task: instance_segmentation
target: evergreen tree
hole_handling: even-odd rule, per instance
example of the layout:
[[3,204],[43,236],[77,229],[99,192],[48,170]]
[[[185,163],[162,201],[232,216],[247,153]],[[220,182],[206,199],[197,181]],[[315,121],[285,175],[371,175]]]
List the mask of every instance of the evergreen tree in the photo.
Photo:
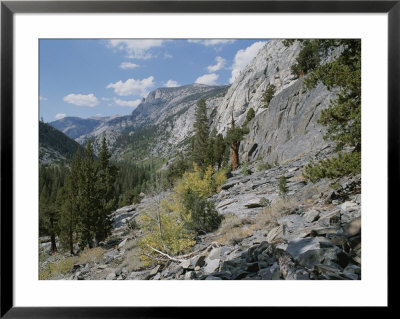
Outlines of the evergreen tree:
[[57,250],[56,238],[59,234],[60,230],[59,226],[60,212],[58,201],[59,191],[64,185],[65,177],[67,173],[67,169],[59,166],[45,166],[41,165],[39,169],[39,236],[50,236],[51,244],[51,252],[56,252]]
[[243,138],[244,135],[248,133],[248,131],[247,127],[243,126],[244,127],[236,127],[235,125],[235,121],[232,112],[231,122],[231,126],[227,133],[226,140],[230,147],[232,151],[231,163],[232,169],[232,170],[236,170],[239,165],[240,165],[239,160],[239,151],[240,143]]
[[302,49],[299,54],[300,55],[296,58],[297,64],[294,64],[291,69],[292,74],[296,75],[300,77],[306,74],[315,68],[319,65],[321,59],[320,55],[320,51],[319,40],[302,40],[303,45]]
[[208,140],[207,151],[207,166],[210,165],[213,167],[214,167],[216,161],[215,158],[215,153],[214,148],[215,150],[216,134],[217,136],[215,127],[211,132]]
[[319,121],[322,125],[327,126],[327,132],[325,138],[336,142],[336,147],[337,151],[341,151],[346,146],[352,149],[352,154],[343,154],[339,153],[338,156],[322,160],[315,165],[311,164],[307,166],[304,174],[307,179],[314,181],[324,177],[332,178],[350,174],[350,176],[361,172],[361,41],[356,39],[345,39],[343,40],[313,40],[314,46],[318,46],[320,53],[325,56],[335,48],[342,47],[341,55],[336,59],[316,67],[306,80],[305,82],[308,88],[313,88],[320,80],[329,90],[338,89],[337,99],[330,102],[329,107],[321,111],[321,115]]
[[273,85],[268,85],[265,92],[264,91],[262,99],[261,101],[265,103],[263,107],[264,108],[268,108],[270,102],[274,96],[276,89],[275,85],[271,84]]
[[90,139],[85,147],[85,156],[82,161],[81,170],[81,176],[80,185],[78,186],[79,192],[79,201],[78,201],[81,220],[79,225],[80,243],[81,248],[88,246],[92,249],[96,220],[96,216],[100,208],[100,199],[98,195],[96,187],[97,183],[97,171],[93,155],[93,150]]
[[349,146],[354,147],[354,151],[361,151],[361,40],[319,40],[318,44],[323,51],[328,52],[339,46],[343,46],[343,50],[340,56],[332,62],[321,65],[312,73],[306,83],[309,88],[314,87],[319,80],[330,89],[336,88],[340,89],[337,99],[331,103],[327,109],[322,110],[319,122],[328,127],[326,138],[336,141],[338,150],[342,150],[344,146]]
[[111,155],[108,150],[105,136],[103,137],[101,150],[98,157],[97,170],[97,176],[98,174],[96,191],[99,198],[99,209],[95,217],[95,234],[96,242],[102,241],[111,233],[112,225],[111,213],[117,208],[117,201],[114,184],[116,179],[117,169],[115,165],[112,165],[110,161]]
[[60,241],[63,247],[70,251],[71,254],[74,254],[74,247],[75,239],[77,236],[77,231],[79,223],[79,208],[78,204],[79,198],[79,190],[78,188],[81,184],[81,171],[82,159],[80,150],[78,150],[75,155],[71,167],[71,171],[66,180],[62,195],[61,213],[60,220]]
[[255,116],[255,112],[253,108],[250,108],[247,113],[246,115],[246,119],[245,124],[246,126]]
[[206,102],[204,99],[200,99],[197,104],[195,115],[194,130],[193,147],[192,156],[194,161],[197,165],[203,169],[205,169],[207,165],[207,155],[209,132],[209,128],[207,115]]
[[225,151],[227,147],[226,142],[225,142],[223,137],[222,134],[218,134],[215,140],[214,149],[214,157],[216,165],[218,170],[222,167],[222,164],[224,160],[224,157]]
[[58,221],[59,215],[54,202],[52,202],[53,198],[51,195],[51,190],[45,185],[41,193],[41,197],[39,202],[40,210],[40,224],[42,228],[42,234],[46,234],[46,235],[50,236],[51,246],[51,253],[55,253],[57,250],[56,240],[56,236],[59,230],[58,225]]

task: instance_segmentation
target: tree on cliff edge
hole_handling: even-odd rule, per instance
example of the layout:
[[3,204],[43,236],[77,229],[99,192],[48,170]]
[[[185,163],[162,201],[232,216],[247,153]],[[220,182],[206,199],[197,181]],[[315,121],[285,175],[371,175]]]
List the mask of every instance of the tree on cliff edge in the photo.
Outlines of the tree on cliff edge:
[[193,146],[192,156],[194,161],[197,165],[203,169],[206,167],[208,160],[208,152],[209,128],[207,114],[206,102],[204,99],[200,99],[197,104],[195,115],[194,129]]
[[231,126],[227,133],[226,138],[226,140],[232,151],[231,158],[231,160],[232,170],[236,170],[239,165],[240,165],[239,158],[239,151],[240,143],[244,136],[244,135],[248,133],[249,131],[246,126],[240,127],[236,127],[235,125],[235,121],[232,112],[231,121]]

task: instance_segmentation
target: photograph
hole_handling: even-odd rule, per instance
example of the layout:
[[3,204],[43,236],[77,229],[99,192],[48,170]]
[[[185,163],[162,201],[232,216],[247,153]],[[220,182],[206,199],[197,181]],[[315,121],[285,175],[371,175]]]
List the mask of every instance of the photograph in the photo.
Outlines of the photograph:
[[38,161],[39,185],[37,217],[38,221],[38,280],[361,280],[361,56],[362,40],[358,38],[128,38],[38,38],[38,45],[38,118],[39,128]]

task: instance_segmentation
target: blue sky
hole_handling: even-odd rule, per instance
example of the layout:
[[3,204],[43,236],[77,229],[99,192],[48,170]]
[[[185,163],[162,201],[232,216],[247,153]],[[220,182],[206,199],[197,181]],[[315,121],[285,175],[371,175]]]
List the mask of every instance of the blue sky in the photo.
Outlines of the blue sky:
[[222,85],[231,83],[244,67],[249,63],[266,41],[262,39],[229,40],[217,39],[189,40],[167,40],[163,39],[133,40],[118,39],[108,40],[69,40],[41,39],[39,47],[39,66],[40,86],[39,91],[40,115],[47,123],[66,116],[75,116],[86,118],[93,116],[129,115],[150,91],[160,87],[180,86],[197,82],[210,85]]

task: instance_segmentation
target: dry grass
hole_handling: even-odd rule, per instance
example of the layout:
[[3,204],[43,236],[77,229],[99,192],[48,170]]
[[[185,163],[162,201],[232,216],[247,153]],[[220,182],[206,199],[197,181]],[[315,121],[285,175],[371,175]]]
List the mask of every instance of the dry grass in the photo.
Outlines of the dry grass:
[[244,226],[242,225],[252,224],[253,222],[252,220],[246,217],[244,218],[240,218],[236,215],[230,214],[231,215],[226,215],[222,222],[218,232],[222,232],[222,233],[233,228],[240,227]]
[[126,253],[121,265],[122,267],[126,267],[129,273],[133,271],[141,270],[145,266],[144,262],[140,259],[140,254],[141,250],[139,246],[138,245],[136,240],[129,240],[125,245]]
[[289,197],[284,199],[279,199],[272,203],[272,205],[260,213],[258,215],[255,221],[255,229],[262,229],[268,226],[272,227],[277,226],[277,221],[279,218],[289,214],[298,206],[299,202],[295,197]]
[[76,263],[83,264],[89,263],[93,264],[94,263],[98,263],[103,256],[104,252],[104,251],[101,247],[97,247],[92,249],[86,248],[84,249],[79,256],[76,261]]
[[72,268],[75,262],[75,257],[67,257],[69,258],[62,259],[55,262],[50,262],[46,264],[46,266],[41,269],[40,268],[39,276],[39,280],[46,280],[57,279],[62,275],[64,275],[69,272]]
[[254,221],[248,218],[240,218],[235,215],[227,215],[222,222],[220,227],[217,232],[220,236],[216,241],[222,244],[234,244],[238,243],[245,238],[246,238],[253,234],[254,230],[253,225]]
[[244,239],[250,236],[254,233],[254,229],[253,225],[241,228],[236,227],[228,230],[224,233],[215,241],[221,244],[231,244],[233,245],[239,243]]
[[300,174],[296,175],[293,177],[293,181],[303,181],[306,179],[302,176],[301,172]]

